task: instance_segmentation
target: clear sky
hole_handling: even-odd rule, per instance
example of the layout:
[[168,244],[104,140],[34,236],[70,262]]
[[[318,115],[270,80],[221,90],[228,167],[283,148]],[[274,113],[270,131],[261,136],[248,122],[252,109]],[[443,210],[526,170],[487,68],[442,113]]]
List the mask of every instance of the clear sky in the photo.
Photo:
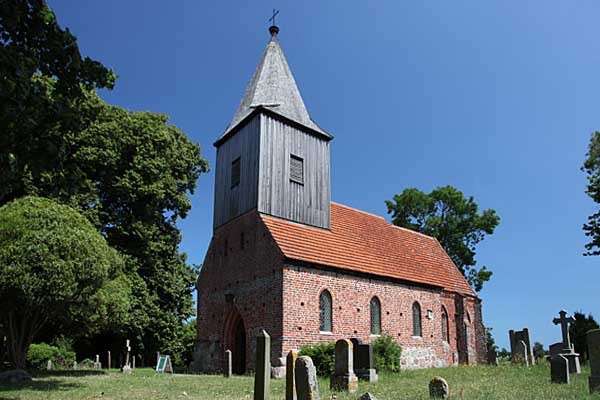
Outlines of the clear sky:
[[[591,132],[600,129],[600,42],[597,29],[600,3],[593,0],[487,1],[239,1],[92,1],[48,0],[62,26],[69,27],[78,38],[81,52],[114,69],[119,76],[115,91],[101,93],[106,101],[129,109],[162,112],[202,147],[203,153],[213,167],[216,153],[212,144],[230,122],[268,39],[268,18],[274,7],[279,9],[280,42],[313,120],[336,137],[331,145],[332,200],[387,217],[384,201],[410,186],[426,191],[449,183],[475,198],[482,208],[495,208],[502,219],[497,231],[478,246],[476,259],[495,273],[482,292],[485,324],[493,327],[498,345],[508,347],[508,330],[529,327],[533,340],[548,344],[560,341],[560,329],[550,322],[561,308],[600,314],[600,258],[582,257],[586,239],[581,226],[596,207],[584,193],[586,180],[581,170]],[[212,234],[214,172],[200,177],[189,217],[180,223],[184,238],[181,248],[193,263],[201,263]]]

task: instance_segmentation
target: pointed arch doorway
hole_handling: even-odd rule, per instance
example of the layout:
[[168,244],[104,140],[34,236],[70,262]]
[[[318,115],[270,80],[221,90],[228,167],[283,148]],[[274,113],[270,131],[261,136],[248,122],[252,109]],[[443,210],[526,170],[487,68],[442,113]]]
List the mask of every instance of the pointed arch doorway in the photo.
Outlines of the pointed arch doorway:
[[235,309],[231,311],[225,327],[225,341],[226,349],[230,349],[232,353],[232,372],[235,374],[241,375],[246,373],[246,331],[243,319],[237,310]]

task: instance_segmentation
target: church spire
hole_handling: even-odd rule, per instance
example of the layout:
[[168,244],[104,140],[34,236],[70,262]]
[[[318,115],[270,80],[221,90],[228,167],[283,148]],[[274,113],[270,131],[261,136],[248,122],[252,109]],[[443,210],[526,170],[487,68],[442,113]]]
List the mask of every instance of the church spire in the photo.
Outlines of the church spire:
[[287,119],[304,126],[315,132],[324,136],[328,139],[333,138],[318,126],[310,117],[279,43],[278,39],[279,27],[273,24],[269,29],[271,37],[234,116],[224,133],[216,143],[222,142],[229,133],[243,120],[257,108],[265,108]]

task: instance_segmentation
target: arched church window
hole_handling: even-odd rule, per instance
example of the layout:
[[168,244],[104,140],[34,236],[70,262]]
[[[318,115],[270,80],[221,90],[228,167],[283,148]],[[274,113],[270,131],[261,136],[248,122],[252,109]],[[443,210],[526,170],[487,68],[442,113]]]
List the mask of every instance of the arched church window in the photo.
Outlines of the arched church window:
[[374,296],[370,302],[371,326],[371,335],[381,335],[381,306],[380,302],[378,298]]
[[320,332],[332,332],[332,300],[331,295],[328,290],[323,290],[320,295],[319,299],[320,321]]
[[414,302],[412,307],[413,319],[413,336],[422,336],[421,317],[421,308],[418,302]]
[[441,325],[442,331],[442,339],[447,342],[449,342],[449,332],[448,319],[448,315],[446,310],[442,305],[441,321],[442,327]]

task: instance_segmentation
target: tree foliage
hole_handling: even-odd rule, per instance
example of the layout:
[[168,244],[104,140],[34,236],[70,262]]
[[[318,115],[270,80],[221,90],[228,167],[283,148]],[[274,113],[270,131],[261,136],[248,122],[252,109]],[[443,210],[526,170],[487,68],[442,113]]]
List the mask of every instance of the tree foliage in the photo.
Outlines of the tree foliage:
[[[588,183],[586,193],[593,199],[595,203],[600,204],[600,132],[597,131],[592,134],[585,160],[582,170],[587,174]],[[590,237],[591,241],[585,245],[586,250],[585,255],[600,255],[600,211],[597,212],[588,217],[587,222],[583,226],[586,236]]]
[[405,189],[400,195],[395,195],[392,200],[386,201],[388,212],[392,217],[393,224],[417,231],[436,238],[440,243],[474,289],[480,292],[484,283],[489,280],[492,274],[486,267],[476,268],[475,251],[476,246],[485,236],[493,233],[500,220],[495,211],[491,209],[485,210],[480,213],[473,197],[465,198],[462,192],[452,186],[438,187],[428,194],[414,188]]
[[586,317],[584,313],[580,311],[573,314],[574,322],[569,325],[569,334],[571,341],[575,348],[575,352],[579,353],[583,361],[588,360],[587,331],[600,328],[591,313]]
[[81,334],[97,332],[108,326],[123,323],[127,320],[130,306],[131,290],[129,281],[123,270],[125,265],[118,253],[107,245],[106,241],[90,222],[72,208],[47,199],[32,197],[25,197],[0,207],[0,320],[8,341],[10,358],[17,368],[24,368],[27,351],[35,335],[48,320],[61,320],[64,327],[70,327]]
[[492,327],[486,327],[486,338],[487,350],[490,351],[498,351],[498,346],[497,346],[494,338],[492,333],[493,329]]

